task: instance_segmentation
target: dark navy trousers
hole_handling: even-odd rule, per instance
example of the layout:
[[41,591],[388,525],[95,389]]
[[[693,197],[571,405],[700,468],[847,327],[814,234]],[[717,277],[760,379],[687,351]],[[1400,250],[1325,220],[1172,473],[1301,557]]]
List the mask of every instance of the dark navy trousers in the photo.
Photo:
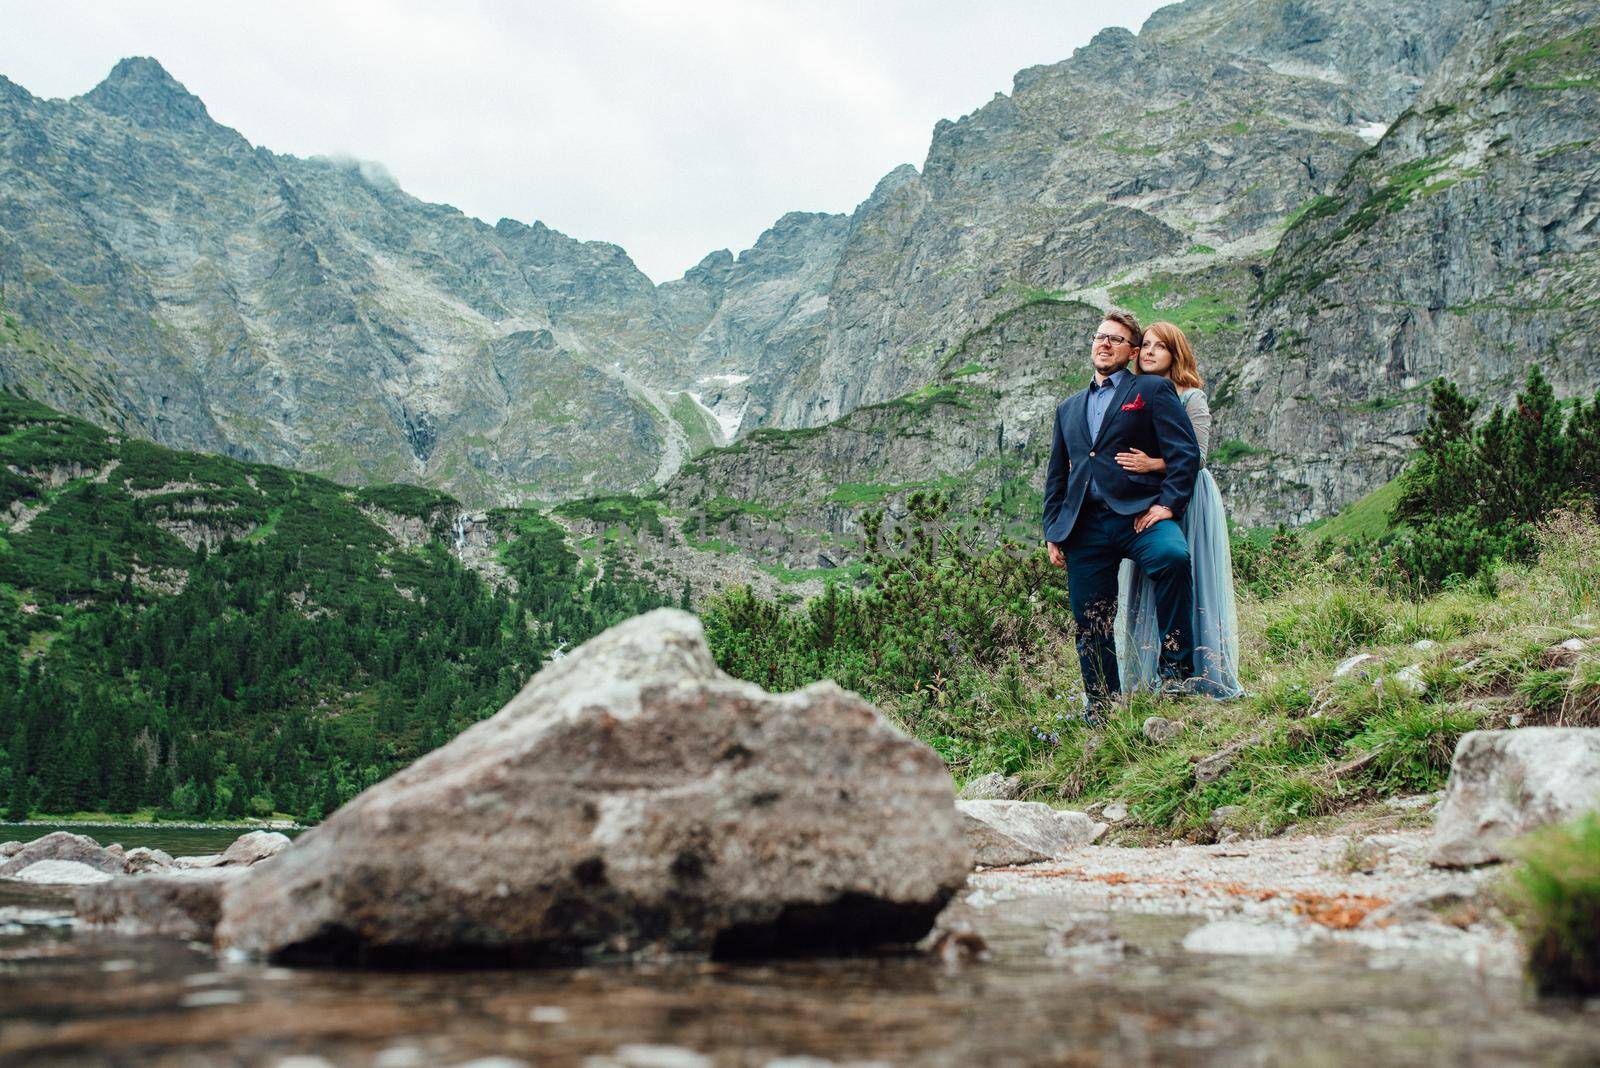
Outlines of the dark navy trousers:
[[1091,500],[1086,500],[1062,549],[1065,553],[1070,605],[1077,628],[1077,647],[1085,688],[1092,702],[1100,702],[1121,691],[1114,637],[1120,563],[1123,558],[1134,559],[1153,581],[1157,624],[1162,638],[1158,666],[1162,677],[1183,681],[1193,676],[1192,598],[1191,566],[1187,543],[1178,522],[1163,519],[1139,534],[1134,533],[1135,516],[1121,515]]

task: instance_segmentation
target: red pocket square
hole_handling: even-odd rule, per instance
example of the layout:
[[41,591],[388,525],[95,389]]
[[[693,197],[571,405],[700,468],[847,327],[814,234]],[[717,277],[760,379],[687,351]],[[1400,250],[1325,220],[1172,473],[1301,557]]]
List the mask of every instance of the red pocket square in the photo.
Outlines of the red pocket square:
[[1142,394],[1137,394],[1134,400],[1121,406],[1121,411],[1135,411],[1142,410],[1145,406],[1142,398]]

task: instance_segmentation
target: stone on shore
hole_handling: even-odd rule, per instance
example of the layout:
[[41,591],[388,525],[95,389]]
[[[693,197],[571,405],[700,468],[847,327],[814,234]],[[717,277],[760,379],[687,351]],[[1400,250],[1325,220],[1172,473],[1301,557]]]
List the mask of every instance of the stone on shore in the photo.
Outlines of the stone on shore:
[[620,624],[543,670],[499,713],[349,802],[269,863],[252,868],[224,898],[216,946],[283,961],[422,962],[549,959],[602,954],[683,951],[728,956],[914,943],[923,936],[972,868],[948,772],[935,752],[904,734],[863,700],[826,681],[778,696],[718,671],[697,618],[665,608]]
[[179,856],[172,861],[172,868],[179,870],[187,870],[206,869],[216,867],[222,863],[223,854],[214,854]]
[[16,840],[0,843],[0,859],[8,858],[14,855],[24,847],[24,843]]
[[238,837],[223,853],[179,857],[170,861],[172,867],[182,870],[193,870],[227,866],[250,866],[277,855],[289,847],[291,840],[287,836],[277,832],[252,831]]
[[9,877],[18,881],[27,883],[57,885],[84,885],[108,881],[114,878],[112,874],[81,861],[46,859],[32,863]]
[[136,847],[126,853],[124,860],[124,871],[128,874],[138,874],[166,870],[174,865],[174,858],[163,850],[145,847]]
[[122,851],[103,848],[92,838],[58,830],[23,846],[0,865],[0,878],[12,878],[31,865],[44,860],[76,862],[108,874],[121,874],[125,861]]
[[292,840],[282,833],[265,831],[253,831],[240,836],[221,855],[218,866],[250,866],[277,855],[290,846]]
[[1020,777],[1008,776],[995,772],[980,776],[968,782],[959,793],[959,800],[1014,800],[1018,798],[1022,789]]
[[1056,858],[1094,840],[1105,828],[1084,813],[1058,810],[1039,802],[979,800],[958,802],[967,841],[973,852],[975,864],[987,867],[1016,865]]
[[165,935],[190,940],[210,940],[219,917],[223,892],[248,873],[245,867],[215,867],[204,869],[121,877],[79,890],[76,899],[78,918],[92,925],[113,927],[124,933]]
[[1437,866],[1468,866],[1507,859],[1505,848],[1511,840],[1550,824],[1561,822],[1600,808],[1600,728],[1529,727],[1512,730],[1470,731],[1457,744],[1444,799],[1437,814],[1428,859]]

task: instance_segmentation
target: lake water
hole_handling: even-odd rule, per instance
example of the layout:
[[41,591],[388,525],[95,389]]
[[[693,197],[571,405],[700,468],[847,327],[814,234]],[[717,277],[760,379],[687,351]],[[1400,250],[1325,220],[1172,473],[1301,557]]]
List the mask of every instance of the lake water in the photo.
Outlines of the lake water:
[[[1111,921],[1133,949],[1127,955],[1062,957],[1049,953],[1050,929],[1072,919],[1059,901],[1035,900],[993,907],[983,921],[993,956],[986,962],[950,966],[928,956],[901,954],[835,960],[718,964],[690,961],[541,970],[384,973],[280,968],[219,962],[202,945],[76,929],[63,919],[69,899],[60,891],[0,883],[0,1063],[8,1065],[276,1065],[293,1056],[314,1056],[336,1065],[453,1065],[498,1054],[541,1065],[624,1064],[762,1066],[785,1056],[904,1065],[1571,1065],[1600,1064],[1600,1004],[1539,1003],[1517,979],[1487,977],[1433,960],[1381,965],[1354,946],[1330,946],[1284,958],[1225,957],[1184,952],[1180,941],[1197,920],[1127,914]],[[680,1047],[678,1054],[627,1050],[639,1044]]]

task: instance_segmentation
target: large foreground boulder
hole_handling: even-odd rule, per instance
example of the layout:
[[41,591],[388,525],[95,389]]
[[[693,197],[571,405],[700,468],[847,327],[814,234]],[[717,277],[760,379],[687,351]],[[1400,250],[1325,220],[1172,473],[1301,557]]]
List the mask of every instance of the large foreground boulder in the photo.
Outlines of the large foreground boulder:
[[349,803],[225,894],[217,947],[285,961],[474,962],[665,950],[731,955],[821,950],[914,942],[923,936],[971,869],[948,773],[934,751],[903,734],[863,700],[826,682],[777,696],[722,674],[711,659],[698,619],[662,609],[621,624],[544,669],[500,712]]
[[1439,810],[1429,849],[1429,861],[1439,866],[1468,866],[1506,859],[1504,847],[1510,841],[1533,830],[1600,809],[1600,729],[1543,727],[1469,732],[1460,739],[1455,751],[1446,793]]
[[78,863],[108,874],[119,874],[124,870],[125,858],[120,848],[113,849],[102,847],[92,838],[58,830],[23,846],[0,864],[0,877],[11,878],[18,876],[23,870],[41,861],[61,861]]
[[1057,810],[1044,803],[1006,800],[972,800],[957,802],[963,818],[963,829],[977,865],[988,867],[1016,865],[1057,858],[1095,840],[1106,828],[1082,812]]

